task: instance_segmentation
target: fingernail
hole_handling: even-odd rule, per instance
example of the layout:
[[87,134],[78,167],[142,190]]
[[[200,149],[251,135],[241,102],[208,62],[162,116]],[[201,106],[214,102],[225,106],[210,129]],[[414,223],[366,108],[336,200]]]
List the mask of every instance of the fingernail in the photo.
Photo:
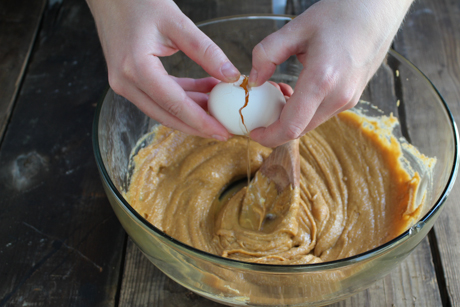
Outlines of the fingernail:
[[250,87],[254,87],[255,86],[257,81],[258,73],[256,70],[252,69],[252,70],[249,77],[248,83]]
[[216,139],[216,140],[224,142],[224,141],[228,141],[226,140],[228,139],[220,135],[212,135],[212,138]]
[[221,70],[222,74],[228,79],[232,82],[236,82],[239,79],[240,75],[239,71],[236,68],[232,63],[229,61],[222,65]]

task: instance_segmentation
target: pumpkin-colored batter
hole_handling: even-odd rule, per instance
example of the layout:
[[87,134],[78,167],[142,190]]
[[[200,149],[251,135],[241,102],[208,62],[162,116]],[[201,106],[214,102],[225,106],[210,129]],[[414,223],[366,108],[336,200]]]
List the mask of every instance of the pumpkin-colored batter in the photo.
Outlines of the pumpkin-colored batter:
[[[253,179],[249,188],[233,189],[223,194],[230,184],[247,176],[247,139],[243,137],[234,137],[224,142],[192,136],[161,126],[157,128],[154,142],[141,150],[134,158],[135,168],[126,197],[129,203],[151,223],[172,237],[206,252],[249,262],[260,262],[276,264],[300,264],[336,260],[361,253],[383,244],[405,231],[420,215],[423,199],[415,197],[420,180],[418,172],[408,173],[401,163],[402,152],[399,142],[377,122],[347,110],[300,138],[301,172],[300,188],[289,187],[278,195],[273,183],[256,171],[272,151],[251,140],[249,157]],[[397,122],[394,117],[384,119],[390,126]],[[435,160],[426,158],[427,164],[432,164]]]

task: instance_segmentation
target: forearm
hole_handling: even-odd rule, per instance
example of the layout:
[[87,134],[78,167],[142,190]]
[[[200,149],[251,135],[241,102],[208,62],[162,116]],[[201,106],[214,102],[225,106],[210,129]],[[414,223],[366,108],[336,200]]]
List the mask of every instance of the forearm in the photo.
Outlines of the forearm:
[[369,37],[373,37],[373,41],[377,45],[373,46],[376,50],[381,48],[390,44],[399,29],[401,24],[413,1],[414,0],[388,0],[384,1],[380,0],[348,0],[351,1],[358,11],[361,12],[361,17],[367,20],[363,21],[369,25],[367,29]]

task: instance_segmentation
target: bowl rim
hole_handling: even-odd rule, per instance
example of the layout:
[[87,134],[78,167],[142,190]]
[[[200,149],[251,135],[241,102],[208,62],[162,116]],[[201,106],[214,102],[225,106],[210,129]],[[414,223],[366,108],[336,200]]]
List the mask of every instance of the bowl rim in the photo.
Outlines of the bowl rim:
[[[377,247],[362,253],[349,257],[321,263],[285,265],[279,264],[253,263],[232,259],[209,253],[188,245],[166,234],[150,223],[135,210],[124,198],[115,186],[107,172],[100,152],[98,132],[100,114],[105,98],[111,90],[109,86],[98,102],[93,120],[92,135],[93,150],[98,168],[102,179],[115,195],[119,203],[123,204],[125,211],[138,221],[151,232],[162,240],[172,243],[169,247],[182,251],[195,257],[221,265],[256,271],[278,273],[309,272],[329,270],[343,267],[373,258],[385,253],[409,239],[414,230],[424,227],[428,220],[439,212],[452,189],[458,172],[459,164],[459,154],[458,147],[459,139],[457,126],[453,116],[446,102],[434,84],[412,63],[395,50],[391,49],[387,52],[397,59],[425,81],[432,89],[439,99],[450,122],[451,131],[454,143],[454,158],[447,184],[439,197],[434,203],[433,207],[416,223],[403,233],[389,241]],[[270,14],[245,14],[216,18],[197,23],[198,27],[226,21],[260,19],[266,19],[282,21],[292,20],[295,16]]]

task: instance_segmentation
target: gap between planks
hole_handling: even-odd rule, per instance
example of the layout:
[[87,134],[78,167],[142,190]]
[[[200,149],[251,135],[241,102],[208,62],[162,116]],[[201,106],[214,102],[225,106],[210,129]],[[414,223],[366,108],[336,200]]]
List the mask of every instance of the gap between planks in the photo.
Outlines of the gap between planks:
[[29,60],[34,45],[39,32],[40,26],[47,1],[46,0],[36,1],[20,0],[14,3],[10,1],[3,1],[0,5],[2,11],[0,22],[0,32],[1,34],[0,49],[0,147],[17,98]]

